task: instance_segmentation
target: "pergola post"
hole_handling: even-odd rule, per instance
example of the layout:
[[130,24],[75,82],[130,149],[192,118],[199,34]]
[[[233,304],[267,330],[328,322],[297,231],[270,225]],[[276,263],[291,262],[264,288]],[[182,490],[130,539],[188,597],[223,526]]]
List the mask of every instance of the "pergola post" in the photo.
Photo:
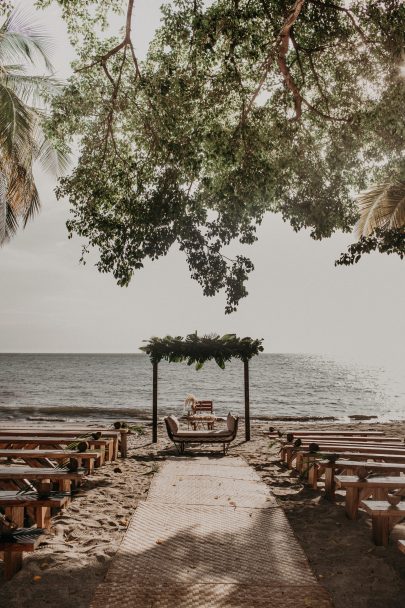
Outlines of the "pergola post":
[[153,409],[153,415],[152,438],[152,442],[157,444],[157,438],[158,416],[157,411],[158,389],[158,363],[153,361]]
[[248,441],[250,440],[250,413],[249,390],[249,365],[248,360],[244,360],[244,386],[245,408],[245,440]]

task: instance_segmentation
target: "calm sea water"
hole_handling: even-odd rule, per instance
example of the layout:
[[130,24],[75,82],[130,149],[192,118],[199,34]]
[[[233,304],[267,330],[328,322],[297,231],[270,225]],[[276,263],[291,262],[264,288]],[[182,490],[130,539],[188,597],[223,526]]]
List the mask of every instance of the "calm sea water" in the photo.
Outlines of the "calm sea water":
[[[123,417],[150,418],[152,394],[152,367],[146,355],[44,354],[0,354],[0,419],[103,420]],[[255,417],[294,416],[333,416],[339,419],[346,419],[351,415],[377,416],[381,420],[405,419],[405,370],[349,363],[314,355],[290,354],[264,354],[251,361],[250,368],[251,415]],[[198,398],[213,399],[216,413],[225,414],[229,411],[243,413],[243,366],[239,361],[228,364],[224,372],[213,363],[208,363],[200,372],[184,364],[159,364],[159,414],[182,413],[184,398],[189,393],[194,393]]]

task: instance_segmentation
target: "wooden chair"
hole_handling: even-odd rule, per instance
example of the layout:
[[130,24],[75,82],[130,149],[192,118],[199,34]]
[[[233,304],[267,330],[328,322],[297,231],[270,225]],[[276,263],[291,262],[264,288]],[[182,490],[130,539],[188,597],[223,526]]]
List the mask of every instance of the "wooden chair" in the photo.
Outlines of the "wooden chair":
[[196,413],[198,412],[209,413],[213,413],[213,401],[211,400],[198,400],[200,401],[195,401],[195,403],[193,407],[193,411]]

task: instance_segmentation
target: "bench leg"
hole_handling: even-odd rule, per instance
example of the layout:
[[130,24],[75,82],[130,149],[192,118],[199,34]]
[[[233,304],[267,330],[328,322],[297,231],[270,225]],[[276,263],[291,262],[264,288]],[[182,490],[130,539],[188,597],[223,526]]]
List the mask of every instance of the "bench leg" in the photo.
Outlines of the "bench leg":
[[125,432],[126,433],[121,433],[121,442],[120,451],[122,459],[127,457],[127,433]]
[[60,492],[65,493],[71,493],[71,481],[69,478],[68,480],[60,479],[58,482],[59,490]]
[[335,499],[335,483],[334,476],[335,470],[333,465],[325,467],[325,498],[332,501]]
[[372,518],[372,525],[373,539],[374,543],[378,546],[387,546],[389,541],[389,518],[384,516],[376,516]]
[[15,506],[11,507],[6,507],[5,509],[5,513],[6,517],[10,520],[17,526],[20,528],[24,527],[24,506]]
[[35,511],[36,511],[35,516],[36,514],[36,523],[38,528],[47,529],[49,529],[51,525],[51,511],[50,507],[37,507]]
[[310,466],[308,476],[308,483],[311,487],[311,488],[316,490],[318,485],[318,467],[317,465],[314,461]]
[[4,553],[4,575],[6,581],[10,580],[22,567],[23,552],[19,551],[5,550]]
[[353,520],[357,519],[358,514],[359,500],[359,488],[353,487],[347,487],[346,490],[346,501],[345,506],[346,514],[349,519]]

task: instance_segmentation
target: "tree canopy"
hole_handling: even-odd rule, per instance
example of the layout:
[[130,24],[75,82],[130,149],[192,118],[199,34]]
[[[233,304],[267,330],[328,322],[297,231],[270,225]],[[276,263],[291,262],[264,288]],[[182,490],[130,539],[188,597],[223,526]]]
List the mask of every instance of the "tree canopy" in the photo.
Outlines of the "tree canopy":
[[[94,246],[99,250],[98,270],[112,273],[120,285],[127,285],[146,259],[158,259],[176,244],[186,257],[192,277],[201,284],[204,294],[210,296],[225,288],[227,299],[226,313],[235,310],[239,300],[247,294],[246,280],[254,265],[244,254],[230,258],[228,245],[237,240],[243,245],[255,242],[257,228],[266,212],[280,212],[296,231],[307,227],[315,240],[327,237],[337,230],[351,231],[358,214],[353,194],[373,182],[403,179],[405,128],[403,118],[405,83],[401,75],[405,30],[405,7],[402,0],[350,1],[334,0],[213,0],[175,0],[163,4],[161,24],[150,45],[147,57],[141,61],[136,55],[131,24],[136,17],[133,0],[54,0],[61,6],[78,57],[64,94],[55,100],[50,132],[63,144],[79,142],[79,158],[75,170],[60,181],[58,195],[69,197],[71,208],[68,230],[85,238],[85,247]],[[122,36],[109,39],[102,31],[110,11],[124,11]],[[38,7],[49,5],[52,0],[37,0]]]
[[197,370],[202,368],[205,362],[214,359],[220,368],[225,369],[225,363],[236,357],[244,362],[249,361],[252,357],[260,354],[263,350],[262,339],[253,339],[249,337],[240,338],[233,334],[227,334],[221,337],[215,334],[200,336],[196,332],[185,337],[177,337],[167,336],[163,338],[154,337],[149,340],[145,346],[139,348],[150,357],[152,363],[158,363],[162,360],[173,362],[179,362],[186,361],[189,366],[195,364]]

